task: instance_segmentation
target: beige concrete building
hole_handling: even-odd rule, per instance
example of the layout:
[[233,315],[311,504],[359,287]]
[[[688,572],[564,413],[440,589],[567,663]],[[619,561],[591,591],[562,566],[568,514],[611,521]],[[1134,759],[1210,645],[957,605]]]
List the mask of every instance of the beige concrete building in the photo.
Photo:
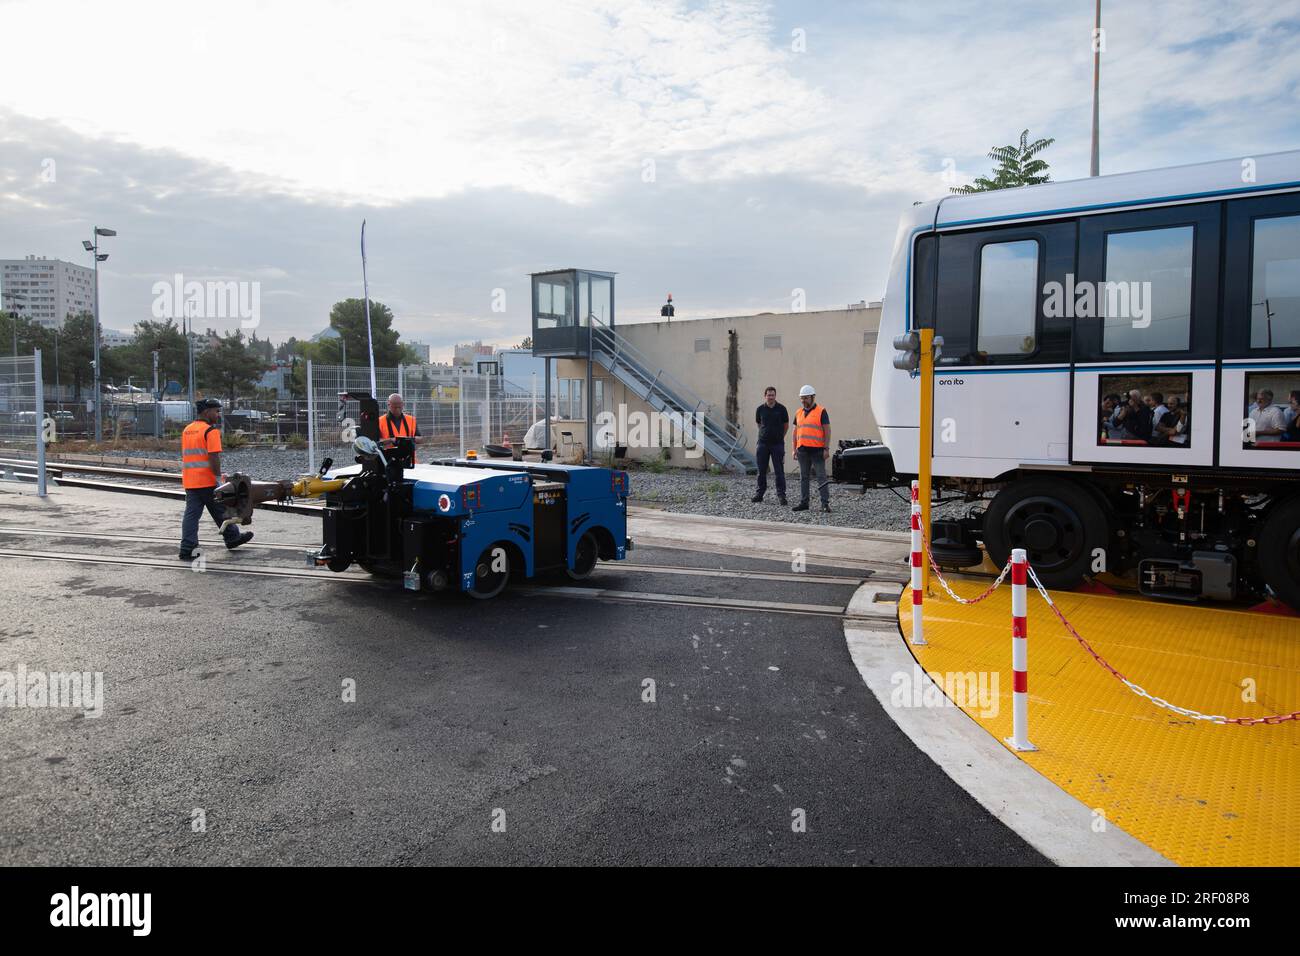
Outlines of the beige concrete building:
[[[704,404],[700,411],[714,419],[738,422],[751,453],[756,439],[754,416],[766,386],[774,384],[793,421],[800,386],[811,383],[830,415],[833,439],[880,437],[869,408],[870,380],[880,314],[879,302],[845,309],[701,319],[685,319],[615,326],[618,336],[636,350],[642,363],[687,386]],[[557,359],[555,373],[560,382],[560,422],[555,425],[556,443],[563,456],[567,443],[571,457],[580,452],[571,445],[585,442],[585,396],[587,368],[586,359]],[[598,363],[593,363],[592,399],[598,420],[600,412],[649,414],[653,409]],[[707,455],[689,454],[682,448],[672,448],[667,459],[674,465],[704,467],[711,462]],[[637,460],[664,457],[661,448],[640,446],[631,441],[627,457]],[[561,441],[558,435],[570,431],[571,441]]]

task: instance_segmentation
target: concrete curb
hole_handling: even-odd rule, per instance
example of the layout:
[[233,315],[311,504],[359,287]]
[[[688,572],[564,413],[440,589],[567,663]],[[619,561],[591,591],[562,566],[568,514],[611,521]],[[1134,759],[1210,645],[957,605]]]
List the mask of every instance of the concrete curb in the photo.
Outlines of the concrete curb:
[[[898,707],[890,704],[896,675],[921,673],[926,689],[935,686],[903,643],[895,612],[894,627],[887,630],[868,629],[851,620],[845,620],[844,635],[853,661],[865,683],[900,729],[952,779],[997,818],[1055,864],[1073,866],[1172,866],[1176,864],[1110,822],[1102,832],[1093,832],[1094,812],[1015,756],[957,707]],[[874,594],[862,600],[874,603]]]
[[666,523],[705,524],[740,529],[787,531],[793,533],[812,533],[822,537],[831,537],[891,543],[905,543],[910,540],[910,532],[896,532],[756,519],[743,519],[674,512],[656,508],[633,506],[629,507],[629,517],[653,517]]

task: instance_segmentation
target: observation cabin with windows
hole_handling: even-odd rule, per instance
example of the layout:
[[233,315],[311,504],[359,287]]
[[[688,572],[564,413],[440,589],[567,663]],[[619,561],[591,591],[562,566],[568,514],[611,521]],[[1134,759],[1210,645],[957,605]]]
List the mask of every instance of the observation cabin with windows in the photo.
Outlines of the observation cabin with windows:
[[534,355],[550,358],[586,358],[590,356],[593,335],[614,328],[614,293],[615,273],[576,269],[565,269],[532,274],[532,338]]
[[531,273],[532,317],[532,355],[545,358],[545,408],[552,411],[552,359],[580,359],[586,363],[585,381],[572,382],[573,389],[586,398],[569,406],[571,417],[585,420],[584,458],[590,461],[595,435],[593,425],[593,357],[617,353],[617,338],[614,328],[615,273],[571,268]]

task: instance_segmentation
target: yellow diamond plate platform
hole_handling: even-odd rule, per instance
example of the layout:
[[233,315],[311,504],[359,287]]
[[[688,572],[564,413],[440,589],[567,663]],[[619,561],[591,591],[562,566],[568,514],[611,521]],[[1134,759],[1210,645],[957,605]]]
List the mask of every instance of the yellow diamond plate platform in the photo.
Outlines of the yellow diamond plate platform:
[[[1016,755],[1057,785],[1169,859],[1183,866],[1300,866],[1300,722],[1247,726],[1213,724],[1172,713],[1135,694],[1102,667],[1067,633],[1031,584],[1028,597],[1028,644],[1029,740],[1040,749]],[[1060,609],[1094,650],[1137,685],[1173,704],[1212,715],[1255,717],[1300,710],[1300,619],[1209,606],[1172,604],[1137,597],[1051,592]],[[998,706],[994,715],[984,716],[977,700],[956,703],[1000,742],[1012,734],[1010,580],[982,603],[964,607],[943,594],[937,580],[925,601],[925,646],[907,645],[930,674],[998,673]],[[912,594],[905,588],[899,607],[902,634],[910,642]],[[950,580],[953,591],[968,599],[983,591],[988,581]]]

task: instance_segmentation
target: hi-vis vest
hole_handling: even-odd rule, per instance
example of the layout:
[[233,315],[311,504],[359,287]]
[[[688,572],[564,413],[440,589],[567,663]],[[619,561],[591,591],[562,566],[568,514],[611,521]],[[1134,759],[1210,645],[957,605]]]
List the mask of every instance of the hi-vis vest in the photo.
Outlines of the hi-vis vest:
[[218,479],[211,469],[209,455],[209,434],[215,432],[216,447],[213,451],[220,452],[220,430],[214,425],[202,420],[196,420],[186,427],[182,434],[182,486],[187,489],[197,489],[215,487]]
[[825,427],[821,422],[823,410],[820,405],[815,405],[806,411],[800,407],[796,414],[795,443],[796,447],[807,447],[822,448],[826,447],[826,436]]
[[379,419],[379,428],[381,439],[389,439],[401,437],[415,438],[416,422],[414,416],[407,414],[403,414],[401,422],[394,428],[389,413],[385,412]]

